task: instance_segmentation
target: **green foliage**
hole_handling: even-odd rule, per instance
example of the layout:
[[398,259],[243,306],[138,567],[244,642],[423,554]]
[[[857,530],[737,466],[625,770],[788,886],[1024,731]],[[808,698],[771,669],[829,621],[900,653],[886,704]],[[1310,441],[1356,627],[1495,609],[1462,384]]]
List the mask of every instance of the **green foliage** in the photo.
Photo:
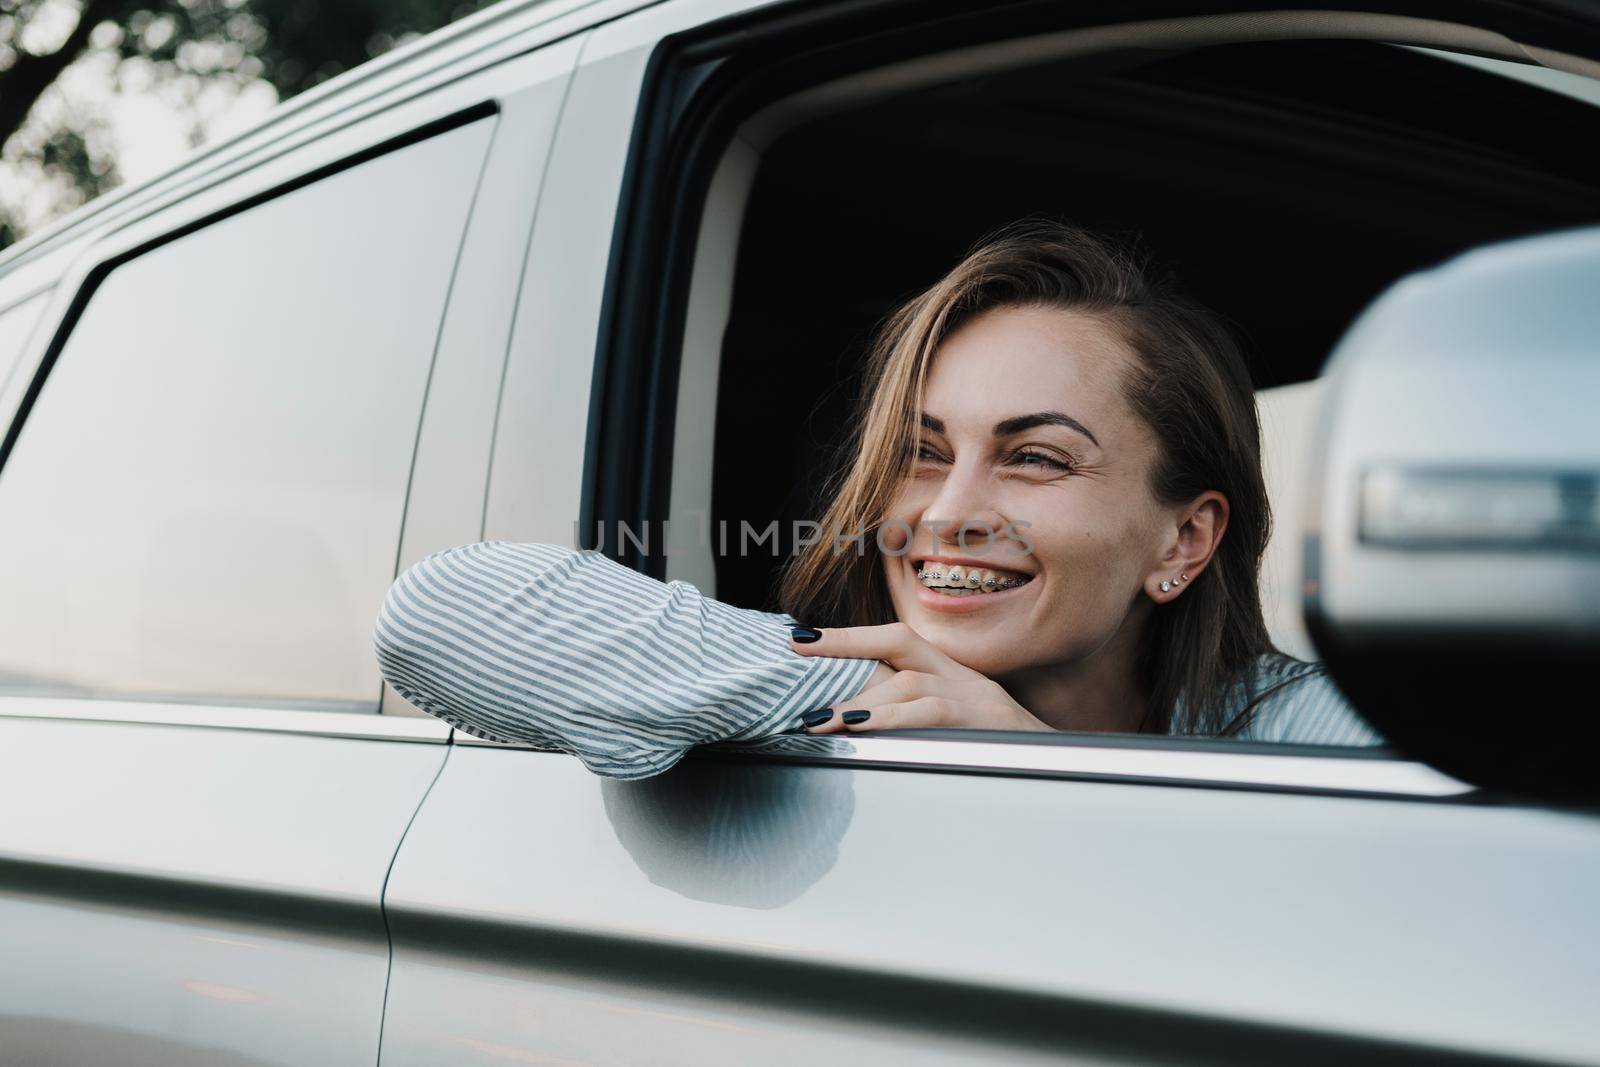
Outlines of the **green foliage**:
[[[72,192],[60,199],[66,209],[120,184],[115,163],[88,136],[94,120],[79,116],[54,129],[22,137],[34,106],[71,62],[96,49],[113,53],[121,71],[129,63],[141,64],[159,80],[180,76],[245,84],[261,78],[273,86],[280,99],[288,98],[405,42],[488,5],[491,0],[91,0],[82,0],[78,23],[69,30],[59,25],[62,11],[48,0],[0,0],[0,142],[7,160],[36,163],[43,178]],[[0,249],[17,239],[17,222],[0,209]],[[39,44],[51,36],[62,39],[53,49]]]
[[488,5],[482,0],[340,0],[330,3],[311,0],[160,0],[140,6],[115,23],[122,32],[115,46],[123,58],[138,57],[200,73],[244,73],[266,79],[284,99],[385,52],[407,37],[426,33]]

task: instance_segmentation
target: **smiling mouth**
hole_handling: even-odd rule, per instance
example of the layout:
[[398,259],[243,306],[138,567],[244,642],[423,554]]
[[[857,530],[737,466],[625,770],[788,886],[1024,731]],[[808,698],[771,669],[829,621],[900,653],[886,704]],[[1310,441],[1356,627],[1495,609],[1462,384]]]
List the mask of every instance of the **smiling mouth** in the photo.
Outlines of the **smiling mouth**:
[[923,586],[939,594],[953,597],[978,596],[1018,587],[1032,580],[1032,575],[1006,570],[942,564],[936,561],[919,561],[914,562],[918,580]]

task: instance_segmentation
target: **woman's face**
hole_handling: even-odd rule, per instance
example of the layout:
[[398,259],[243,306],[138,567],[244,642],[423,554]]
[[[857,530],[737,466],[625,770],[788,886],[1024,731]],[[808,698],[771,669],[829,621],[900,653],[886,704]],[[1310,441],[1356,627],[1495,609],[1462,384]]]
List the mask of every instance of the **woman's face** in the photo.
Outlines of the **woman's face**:
[[[1165,575],[1176,538],[1175,512],[1157,501],[1149,487],[1157,440],[1121,395],[1123,377],[1136,358],[1115,328],[1091,316],[1055,308],[1017,307],[986,311],[949,336],[935,355],[926,388],[923,446],[885,519],[883,567],[897,616],[950,657],[993,678],[1030,668],[1079,662],[1107,649],[1130,649],[1145,610],[1147,582]],[[950,589],[953,566],[962,566],[963,584],[976,566],[980,591]],[[916,531],[905,552],[895,547],[895,529]],[[987,592],[985,568],[1001,579]]]

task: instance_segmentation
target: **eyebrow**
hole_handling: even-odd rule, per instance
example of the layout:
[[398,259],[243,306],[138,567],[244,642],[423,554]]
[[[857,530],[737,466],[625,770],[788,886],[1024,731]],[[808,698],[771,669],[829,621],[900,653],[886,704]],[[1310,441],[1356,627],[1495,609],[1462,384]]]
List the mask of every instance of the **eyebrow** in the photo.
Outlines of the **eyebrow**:
[[[1076,432],[1086,437],[1098,447],[1099,442],[1088,428],[1071,416],[1055,411],[1043,411],[1017,416],[1002,420],[994,425],[992,432],[995,437],[1007,437],[1042,425],[1057,425]],[[922,427],[941,434],[945,432],[943,421],[931,415],[923,414],[921,420]]]

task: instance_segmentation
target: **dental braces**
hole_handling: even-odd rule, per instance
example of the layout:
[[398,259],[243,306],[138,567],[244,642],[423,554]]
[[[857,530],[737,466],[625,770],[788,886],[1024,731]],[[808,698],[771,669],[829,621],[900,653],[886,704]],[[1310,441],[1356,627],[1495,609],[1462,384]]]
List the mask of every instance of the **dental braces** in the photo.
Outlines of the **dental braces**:
[[[980,581],[980,587],[990,591],[997,589],[1011,588],[1025,583],[1024,579],[1002,579],[988,578]],[[945,572],[938,570],[924,570],[918,574],[919,579],[929,578],[942,580],[946,578]],[[967,588],[974,588],[968,585]]]

